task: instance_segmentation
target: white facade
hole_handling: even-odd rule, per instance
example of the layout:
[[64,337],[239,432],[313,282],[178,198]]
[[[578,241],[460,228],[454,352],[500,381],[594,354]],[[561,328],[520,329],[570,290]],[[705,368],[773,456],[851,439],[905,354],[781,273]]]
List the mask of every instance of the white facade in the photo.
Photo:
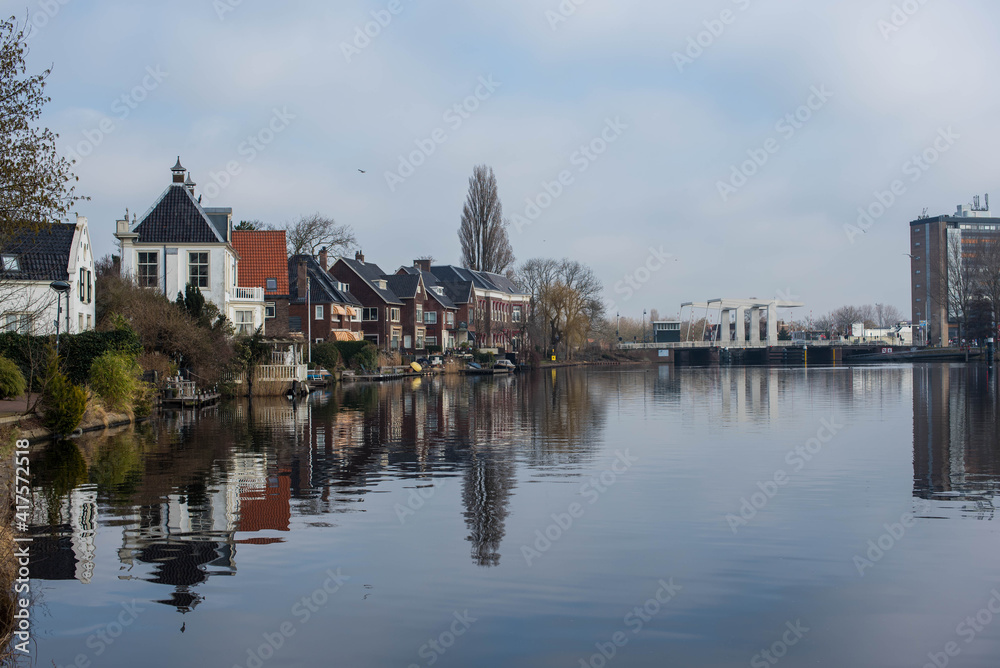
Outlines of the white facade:
[[[80,216],[77,220],[68,252],[67,265],[69,292],[61,296],[62,311],[58,331],[75,334],[95,329],[96,323],[94,260],[87,218]],[[4,280],[0,288],[0,329],[27,334],[46,335],[55,334],[59,297],[49,285],[55,280],[63,280],[60,276],[34,280]],[[26,263],[26,258],[13,255],[19,263]]]

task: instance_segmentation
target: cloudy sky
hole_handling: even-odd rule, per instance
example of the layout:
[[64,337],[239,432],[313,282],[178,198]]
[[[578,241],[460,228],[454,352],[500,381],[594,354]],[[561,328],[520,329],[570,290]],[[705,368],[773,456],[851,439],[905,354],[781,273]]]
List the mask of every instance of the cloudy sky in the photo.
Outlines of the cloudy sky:
[[[892,303],[909,315],[907,223],[928,207],[931,216],[950,212],[993,186],[992,157],[1000,153],[997,87],[991,76],[999,56],[995,28],[1000,9],[985,0],[926,1],[856,0],[657,0],[514,0],[487,2],[188,0],[155,3],[109,0],[4,0],[5,13],[30,17],[31,68],[52,66],[44,123],[60,134],[63,151],[78,158],[80,213],[89,217],[98,254],[112,253],[114,221],[128,209],[141,215],[164,189],[178,154],[211,205],[233,207],[235,217],[279,224],[316,210],[353,226],[367,257],[390,270],[428,253],[441,262],[459,262],[457,230],[471,168],[483,162],[495,168],[517,258],[569,256],[591,265],[604,281],[609,306],[631,316],[650,308],[672,315],[683,301],[724,297],[796,297],[816,316],[844,303]],[[856,230],[860,207],[877,214]]]

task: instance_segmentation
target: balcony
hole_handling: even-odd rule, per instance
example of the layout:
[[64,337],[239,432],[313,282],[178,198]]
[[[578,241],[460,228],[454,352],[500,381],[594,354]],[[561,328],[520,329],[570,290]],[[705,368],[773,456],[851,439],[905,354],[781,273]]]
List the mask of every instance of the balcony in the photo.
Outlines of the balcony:
[[229,301],[260,302],[264,302],[264,289],[259,287],[250,288],[242,287],[234,287],[228,295]]

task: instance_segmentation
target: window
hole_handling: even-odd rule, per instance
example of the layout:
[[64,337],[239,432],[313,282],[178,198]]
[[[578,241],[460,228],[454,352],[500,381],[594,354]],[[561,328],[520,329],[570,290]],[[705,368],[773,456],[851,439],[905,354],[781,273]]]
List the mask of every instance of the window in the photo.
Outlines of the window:
[[89,313],[86,317],[86,329],[91,331],[92,327],[92,317]]
[[378,308],[362,308],[362,317],[363,321],[378,321]]
[[276,306],[274,302],[265,302],[265,319],[276,318]]
[[423,312],[423,308],[422,304],[417,304],[415,308],[415,322],[419,323],[423,322],[424,318]]
[[91,271],[87,269],[87,302],[88,304],[92,302],[93,280]]
[[265,289],[269,292],[273,292],[277,291],[277,278],[266,278],[265,284]]
[[453,326],[455,323],[455,313],[450,311],[446,313],[446,324],[449,326]]
[[390,308],[390,322],[400,322],[400,308]]
[[20,267],[18,257],[11,255],[2,255],[2,266],[5,271],[20,271]]
[[521,322],[522,316],[522,305],[514,305],[512,308],[512,321],[517,323]]
[[79,330],[78,328],[79,333],[84,331],[84,314],[80,313],[78,317],[79,322],[78,324]]
[[435,311],[429,311],[424,313],[424,324],[437,324],[438,320],[438,313]]
[[425,341],[425,330],[418,330],[416,338],[416,349],[420,350],[424,349]]
[[237,334],[242,334],[251,335],[254,333],[253,312],[252,310],[239,310],[235,312],[235,325]]
[[411,349],[412,345],[412,339],[411,335],[405,335],[403,339],[403,345],[404,349]]
[[316,305],[315,308],[315,320],[322,320],[324,317],[324,305]]
[[[79,301],[82,303],[86,303],[86,269],[81,267],[79,271],[78,290]],[[81,331],[82,329],[82,313],[80,317],[81,319]]]
[[140,287],[158,287],[158,252],[139,252],[137,265],[138,271],[137,275]]
[[24,313],[9,313],[4,315],[4,331],[13,332],[21,334],[32,334],[32,324],[30,314]]
[[436,346],[437,344],[437,337],[435,336],[426,336],[425,338],[425,342],[427,346]]
[[189,252],[189,283],[193,286],[207,289],[209,286],[209,252]]

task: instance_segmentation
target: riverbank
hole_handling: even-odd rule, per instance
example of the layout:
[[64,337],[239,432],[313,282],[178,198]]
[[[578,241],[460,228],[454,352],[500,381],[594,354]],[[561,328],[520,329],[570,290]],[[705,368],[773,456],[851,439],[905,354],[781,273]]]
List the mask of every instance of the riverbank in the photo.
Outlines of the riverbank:
[[[33,444],[52,440],[57,436],[43,425],[41,417],[35,413],[6,414],[0,410],[0,436],[5,440],[8,432],[12,433],[11,438],[24,439]],[[147,420],[150,417],[136,418],[130,413],[109,411],[98,402],[90,402],[81,422],[74,433],[89,433],[127,425]],[[2,402],[6,404],[16,403],[24,409],[26,403],[20,399],[15,402]]]

